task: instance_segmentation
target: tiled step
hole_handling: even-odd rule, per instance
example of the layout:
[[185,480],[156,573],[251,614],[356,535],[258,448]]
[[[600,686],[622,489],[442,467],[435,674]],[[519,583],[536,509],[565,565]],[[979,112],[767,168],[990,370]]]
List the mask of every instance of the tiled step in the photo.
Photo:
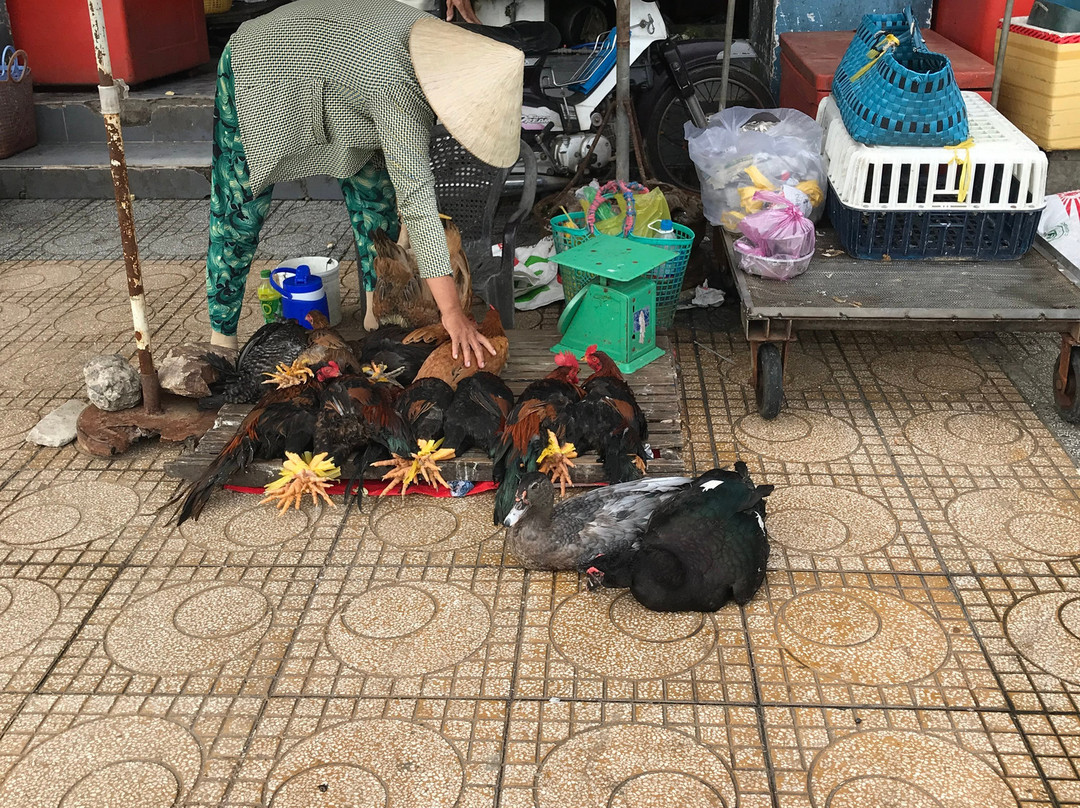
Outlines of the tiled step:
[[[88,199],[110,199],[114,196],[107,146],[103,143],[83,143],[44,143],[0,162],[0,198],[43,199],[83,198]],[[133,142],[125,140],[125,151],[131,192],[138,198],[165,199],[201,199],[209,196],[212,143],[205,140],[182,142]],[[273,192],[276,199],[342,199],[337,181],[327,177],[314,177],[302,181],[277,184]]]

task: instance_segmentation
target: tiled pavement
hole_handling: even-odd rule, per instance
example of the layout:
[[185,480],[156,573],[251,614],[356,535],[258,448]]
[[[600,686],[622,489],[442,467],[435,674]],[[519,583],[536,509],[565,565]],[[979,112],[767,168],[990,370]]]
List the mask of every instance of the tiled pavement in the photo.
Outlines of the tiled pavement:
[[[778,486],[769,508],[774,550],[766,585],[748,606],[705,615],[646,613],[624,593],[587,593],[575,575],[526,572],[517,567],[490,524],[490,494],[462,500],[384,500],[362,515],[324,507],[278,519],[249,496],[218,494],[199,523],[176,530],[159,509],[177,485],[161,469],[177,448],[148,443],[110,461],[21,442],[38,416],[80,391],[80,363],[95,352],[132,352],[110,208],[102,203],[0,202],[0,320],[8,336],[0,351],[0,805],[247,806],[727,806],[790,808],[1080,806],[1080,508],[1075,429],[1056,422],[1047,402],[1054,338],[985,334],[909,335],[827,332],[803,334],[792,354],[785,411],[774,423],[755,416],[746,347],[731,309],[681,315],[674,337],[684,385],[689,464],[701,469],[743,457],[760,479]],[[204,335],[200,282],[200,203],[136,202],[158,347]],[[280,203],[268,225],[262,259],[348,249],[345,215],[331,203]],[[346,262],[346,307],[356,307],[355,270]],[[521,316],[525,327],[553,324],[551,311]],[[258,314],[251,304],[241,327],[251,332]]]

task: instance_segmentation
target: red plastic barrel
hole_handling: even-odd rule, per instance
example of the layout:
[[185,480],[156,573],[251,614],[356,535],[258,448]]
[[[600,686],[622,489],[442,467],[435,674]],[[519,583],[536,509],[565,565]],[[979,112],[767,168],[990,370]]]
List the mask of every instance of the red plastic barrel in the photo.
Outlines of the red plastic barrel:
[[[1003,18],[1006,0],[936,0],[932,28],[953,42],[991,63],[995,62],[995,38],[999,22]],[[1014,0],[1013,17],[1025,16],[1030,13],[1034,0]]]
[[[203,0],[102,0],[114,76],[134,84],[200,65],[209,60]],[[27,51],[36,85],[76,84],[97,85],[98,79],[86,0],[7,0],[13,39],[17,46]]]

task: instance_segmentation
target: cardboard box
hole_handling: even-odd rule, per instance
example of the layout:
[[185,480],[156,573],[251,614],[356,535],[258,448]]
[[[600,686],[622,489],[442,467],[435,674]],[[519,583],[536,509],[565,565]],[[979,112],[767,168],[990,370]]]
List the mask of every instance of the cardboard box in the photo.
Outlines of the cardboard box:
[[1080,34],[1064,34],[1027,25],[1027,18],[1013,18],[1008,41],[998,106],[999,110],[1044,150],[1080,149]]

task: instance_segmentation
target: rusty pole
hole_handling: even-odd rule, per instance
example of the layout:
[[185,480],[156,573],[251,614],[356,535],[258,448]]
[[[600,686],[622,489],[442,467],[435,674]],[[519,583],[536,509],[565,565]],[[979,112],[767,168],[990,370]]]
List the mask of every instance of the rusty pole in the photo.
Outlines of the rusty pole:
[[630,85],[630,0],[616,0],[616,83],[615,138],[616,180],[629,181],[630,151],[630,128],[629,117]]
[[113,77],[102,4],[102,0],[87,0],[99,78],[99,96],[106,129],[113,183],[128,283],[128,287],[141,380],[144,410],[148,413],[161,412],[160,388],[150,349],[150,336],[145,304],[145,296],[139,259],[120,118],[122,90],[127,91],[122,81],[118,84]]

